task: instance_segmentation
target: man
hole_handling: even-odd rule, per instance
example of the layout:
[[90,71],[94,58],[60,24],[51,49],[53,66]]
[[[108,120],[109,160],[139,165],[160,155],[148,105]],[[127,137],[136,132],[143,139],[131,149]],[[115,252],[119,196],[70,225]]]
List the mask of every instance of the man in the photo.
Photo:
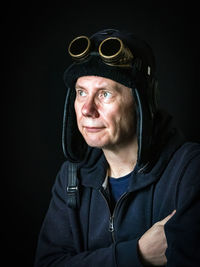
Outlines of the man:
[[63,136],[63,148],[67,161],[62,165],[55,182],[52,192],[52,199],[39,236],[35,266],[71,266],[75,267],[92,266],[126,267],[149,266],[200,266],[200,176],[199,172],[200,160],[200,145],[187,142],[173,124],[171,116],[158,108],[157,99],[157,93],[158,89],[155,74],[155,65],[153,53],[147,43],[128,33],[110,29],[95,33],[92,37],[81,36],[73,40],[69,46],[69,53],[75,61],[66,71],[64,77],[65,83],[68,89],[64,111]]

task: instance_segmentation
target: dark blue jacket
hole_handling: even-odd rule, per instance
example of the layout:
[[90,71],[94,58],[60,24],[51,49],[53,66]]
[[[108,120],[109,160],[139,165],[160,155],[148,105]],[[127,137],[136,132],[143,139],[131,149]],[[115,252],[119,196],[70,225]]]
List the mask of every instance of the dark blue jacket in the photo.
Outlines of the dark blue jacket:
[[103,189],[102,185],[106,177],[107,163],[105,158],[101,151],[97,149],[92,150],[89,160],[79,167],[79,195],[80,207],[76,209],[69,208],[67,204],[67,194],[68,162],[64,163],[59,172],[52,190],[52,199],[39,236],[35,267],[49,266],[56,267],[133,267],[142,266],[139,259],[137,243],[139,238],[156,222],[161,220],[168,215],[176,208],[176,214],[165,224],[165,229],[168,245],[166,253],[167,259],[167,266],[186,267],[200,267],[200,145],[193,143],[184,143],[169,121],[159,128],[157,139],[158,144],[152,154],[151,168],[139,169],[135,167],[130,182],[128,192],[121,197],[113,210],[110,205],[108,189]]

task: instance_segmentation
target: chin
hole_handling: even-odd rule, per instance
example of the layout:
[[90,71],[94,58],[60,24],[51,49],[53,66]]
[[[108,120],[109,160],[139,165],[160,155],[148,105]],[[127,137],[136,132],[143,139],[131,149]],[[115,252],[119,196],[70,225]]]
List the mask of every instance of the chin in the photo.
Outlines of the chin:
[[110,143],[109,136],[104,134],[91,134],[85,133],[83,132],[82,134],[87,144],[91,147],[102,148],[108,144]]
[[84,138],[87,144],[91,147],[101,148],[99,149],[106,147],[108,144],[109,143],[102,140],[92,140],[88,138]]
[[102,149],[104,146],[104,144],[95,142],[85,142],[91,147]]

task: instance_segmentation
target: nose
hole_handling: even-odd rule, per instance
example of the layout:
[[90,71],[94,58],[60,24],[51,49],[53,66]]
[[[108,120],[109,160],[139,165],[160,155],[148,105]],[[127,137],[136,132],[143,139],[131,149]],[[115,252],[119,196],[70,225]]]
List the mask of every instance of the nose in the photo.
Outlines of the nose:
[[98,108],[96,104],[95,103],[94,98],[89,98],[91,99],[87,99],[87,100],[82,107],[82,112],[83,116],[88,117],[94,118],[98,118],[99,116]]

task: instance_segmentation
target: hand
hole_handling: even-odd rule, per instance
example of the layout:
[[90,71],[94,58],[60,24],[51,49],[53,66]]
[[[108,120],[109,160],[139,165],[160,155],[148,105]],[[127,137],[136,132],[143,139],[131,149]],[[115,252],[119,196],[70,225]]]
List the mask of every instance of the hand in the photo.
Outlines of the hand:
[[165,254],[167,247],[167,240],[165,235],[164,226],[167,222],[175,213],[175,209],[173,212],[162,220],[154,224],[149,230],[145,232],[139,240],[138,243],[139,251],[141,258],[143,264],[146,265],[161,266],[166,264],[167,263],[167,259],[165,255]]

